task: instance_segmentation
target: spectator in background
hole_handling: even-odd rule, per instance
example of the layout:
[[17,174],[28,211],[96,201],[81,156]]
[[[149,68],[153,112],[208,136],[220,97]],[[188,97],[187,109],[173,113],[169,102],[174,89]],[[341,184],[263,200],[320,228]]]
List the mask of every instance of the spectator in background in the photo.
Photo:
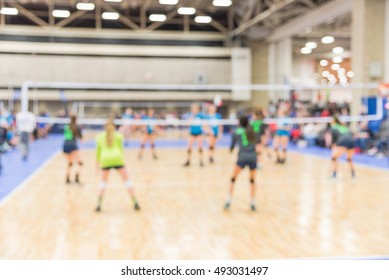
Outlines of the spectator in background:
[[383,157],[386,149],[386,152],[389,148],[388,146],[389,140],[389,123],[386,116],[386,118],[382,121],[380,128],[380,129],[375,138],[374,144],[373,148],[368,151],[367,154],[370,155],[375,155],[379,158]]
[[[45,123],[38,123],[37,126],[37,130],[38,138],[46,138],[48,134],[48,132],[50,128],[49,124]],[[45,118],[50,116],[45,112],[41,112],[40,115],[40,117],[44,117]]]
[[367,150],[369,142],[371,142],[373,137],[373,134],[368,127],[368,122],[361,122],[358,127],[358,130],[355,136],[356,136],[356,145],[359,152],[363,152]]
[[[1,158],[3,153],[6,151],[6,146],[5,148],[7,136],[7,130],[4,125],[3,126],[0,122],[0,174],[1,176],[2,168],[2,162]],[[0,116],[1,118],[1,114]]]
[[16,116],[16,124],[20,139],[20,147],[22,155],[22,158],[24,161],[27,160],[30,152],[30,141],[31,135],[36,127],[36,118],[34,114],[28,111],[20,111]]

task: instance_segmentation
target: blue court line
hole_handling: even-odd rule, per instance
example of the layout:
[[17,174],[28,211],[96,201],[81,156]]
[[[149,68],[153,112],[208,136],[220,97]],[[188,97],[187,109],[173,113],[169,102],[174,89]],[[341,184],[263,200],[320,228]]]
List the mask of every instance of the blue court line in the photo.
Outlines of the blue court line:
[[[0,177],[0,201],[2,200],[21,184],[21,183],[35,172],[45,161],[62,148],[63,139],[62,135],[52,135],[47,139],[33,142],[31,146],[31,155],[27,162],[22,162],[20,154],[17,150],[2,155],[3,171]],[[366,155],[358,154],[354,157],[356,163],[373,167],[389,170],[389,165],[387,157],[379,159]],[[331,155],[330,149],[316,147],[312,147],[300,148],[295,145],[290,145],[290,151],[308,155],[318,156],[319,157],[329,159]],[[157,140],[156,145],[158,149],[169,148],[187,148],[187,140],[183,139],[173,139],[171,140]],[[216,143],[218,147],[228,147],[230,143],[230,136],[226,135]],[[139,149],[139,140],[129,140],[126,146],[127,149]],[[94,149],[95,145],[94,141],[86,141],[79,146],[83,149]]]
[[21,156],[17,149],[2,155],[2,161],[3,169],[0,178],[0,201],[4,199],[7,196],[15,189],[26,179],[36,171],[46,160],[60,149],[63,137],[53,136],[46,140],[41,140],[31,143],[31,153],[29,159],[26,161],[22,161]]

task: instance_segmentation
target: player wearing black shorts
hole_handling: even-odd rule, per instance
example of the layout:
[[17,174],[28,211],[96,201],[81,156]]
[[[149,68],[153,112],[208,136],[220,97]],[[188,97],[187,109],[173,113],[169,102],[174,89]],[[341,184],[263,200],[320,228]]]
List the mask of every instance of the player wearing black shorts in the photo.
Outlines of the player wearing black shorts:
[[337,163],[338,158],[344,154],[346,154],[347,160],[349,164],[351,171],[351,175],[354,179],[355,175],[355,171],[352,159],[355,152],[355,142],[352,134],[348,127],[341,123],[337,117],[333,117],[333,122],[331,127],[332,143],[332,153],[333,171],[332,178],[336,178],[338,166]]
[[66,183],[68,184],[71,182],[70,177],[71,170],[74,165],[76,165],[75,178],[75,183],[80,183],[80,170],[83,164],[81,160],[80,155],[78,149],[78,140],[82,138],[81,128],[77,124],[77,116],[71,116],[70,124],[65,126],[64,131],[64,138],[63,151],[66,156],[67,160]]
[[231,204],[231,200],[234,190],[235,182],[240,172],[247,166],[250,170],[250,176],[251,200],[250,204],[252,212],[256,210],[255,203],[255,179],[257,164],[257,158],[255,138],[255,134],[250,124],[247,116],[242,116],[239,121],[240,126],[234,133],[232,137],[232,141],[230,149],[232,153],[235,146],[239,145],[238,159],[231,179],[231,183],[225,205],[225,209],[228,210]]

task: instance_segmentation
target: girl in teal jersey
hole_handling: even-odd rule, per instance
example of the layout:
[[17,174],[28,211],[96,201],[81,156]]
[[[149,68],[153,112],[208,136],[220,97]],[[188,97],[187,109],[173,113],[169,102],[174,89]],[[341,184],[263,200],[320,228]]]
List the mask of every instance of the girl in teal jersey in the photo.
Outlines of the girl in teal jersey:
[[[279,164],[283,164],[286,162],[288,143],[289,145],[290,129],[290,125],[288,121],[288,115],[286,110],[282,110],[279,114],[277,121],[277,127],[276,134],[274,137],[274,143],[273,145],[275,153],[277,158],[276,163]],[[280,146],[282,150],[282,155],[280,155],[279,150]]]
[[208,115],[206,115],[206,119],[209,120],[208,131],[209,135],[209,140],[208,144],[210,152],[209,158],[210,164],[214,163],[214,157],[217,140],[221,138],[223,134],[223,126],[218,124],[218,121],[222,120],[222,116],[217,112],[217,108],[215,105],[211,104],[208,108]]
[[[147,142],[149,141],[150,143],[151,148],[153,157],[155,160],[158,159],[155,149],[155,139],[156,129],[157,129],[155,125],[151,123],[144,125],[144,134],[143,139],[142,139],[139,153],[138,158],[141,159],[143,155],[143,151]],[[157,120],[156,119],[155,114],[153,109],[149,109],[147,113],[147,116],[143,117],[144,120],[153,121]]]
[[190,127],[190,133],[188,145],[187,156],[187,160],[184,165],[184,167],[186,167],[190,166],[192,151],[193,146],[197,141],[199,151],[200,163],[200,167],[204,166],[203,159],[203,129],[201,121],[205,119],[203,115],[200,111],[200,109],[199,105],[194,103],[191,107],[191,112],[188,116],[188,119],[192,121],[192,123]]

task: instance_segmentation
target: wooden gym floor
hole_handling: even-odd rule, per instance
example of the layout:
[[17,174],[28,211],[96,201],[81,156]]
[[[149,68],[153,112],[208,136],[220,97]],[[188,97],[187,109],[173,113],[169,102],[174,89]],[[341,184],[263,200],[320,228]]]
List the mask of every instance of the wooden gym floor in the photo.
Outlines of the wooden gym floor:
[[239,178],[231,209],[228,213],[222,210],[231,172],[235,159],[226,149],[217,150],[216,165],[200,168],[195,157],[191,168],[186,169],[181,166],[184,161],[185,149],[169,149],[158,150],[160,159],[154,162],[147,150],[142,161],[136,160],[137,150],[127,150],[128,166],[142,209],[139,213],[133,211],[127,194],[116,174],[112,175],[101,214],[95,214],[97,177],[93,150],[83,150],[82,155],[86,164],[82,176],[84,187],[63,184],[65,163],[63,156],[59,154],[43,169],[38,172],[17,194],[0,209],[0,259],[253,259],[379,256],[389,255],[389,175],[387,171],[357,166],[357,179],[351,180],[346,164],[341,164],[340,177],[337,181],[329,181],[330,161],[313,156],[291,153],[286,166],[279,166],[266,159],[263,170],[258,172],[257,212],[253,213],[249,211],[248,177],[246,172]]

